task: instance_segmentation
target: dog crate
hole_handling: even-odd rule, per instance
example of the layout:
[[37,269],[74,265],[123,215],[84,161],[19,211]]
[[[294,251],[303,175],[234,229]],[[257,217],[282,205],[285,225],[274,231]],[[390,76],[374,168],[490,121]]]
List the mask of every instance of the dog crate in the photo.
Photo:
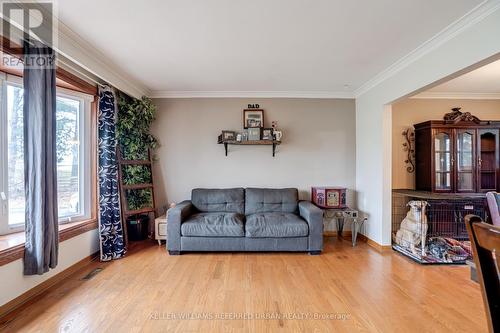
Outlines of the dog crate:
[[465,264],[466,260],[472,259],[471,248],[464,220],[466,215],[471,214],[477,215],[486,220],[488,211],[485,197],[481,194],[462,195],[434,194],[424,192],[405,190],[394,190],[392,198],[392,244],[393,249],[405,255],[422,264]]

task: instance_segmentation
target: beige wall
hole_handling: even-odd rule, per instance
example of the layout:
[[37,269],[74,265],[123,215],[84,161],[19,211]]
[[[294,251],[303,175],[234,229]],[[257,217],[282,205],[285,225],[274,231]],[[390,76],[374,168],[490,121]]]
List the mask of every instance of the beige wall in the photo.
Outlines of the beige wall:
[[[198,187],[213,187],[217,188],[232,187],[299,187],[301,199],[309,198],[311,185],[334,185],[347,187],[350,191],[349,200],[353,202],[355,182],[355,101],[346,99],[263,99],[213,98],[211,99],[158,99],[154,100],[158,107],[157,119],[153,125],[153,133],[159,138],[161,145],[157,152],[158,160],[155,164],[156,200],[159,208],[169,202],[177,202],[189,198],[191,189]],[[283,144],[277,148],[276,157],[272,158],[272,150],[270,146],[229,146],[228,156],[224,156],[224,147],[215,143],[222,129],[242,131],[242,111],[248,103],[258,103],[265,111],[265,126],[270,127],[271,121],[276,120],[284,133]]]
[[23,275],[23,260],[21,259],[14,261],[0,267],[0,299],[0,306],[10,301],[64,270],[70,267],[81,260],[99,251],[99,246],[97,229],[82,234],[62,242],[59,245],[59,255],[57,267],[42,275],[27,276]]
[[402,135],[403,130],[420,122],[431,120],[441,120],[445,113],[450,112],[452,107],[462,107],[462,112],[469,112],[476,116],[482,120],[500,120],[500,100],[461,100],[421,99],[407,99],[392,105],[392,188],[405,188],[414,189],[415,185],[415,173],[408,173],[404,162],[406,158],[406,154],[403,150],[402,144],[406,141]]

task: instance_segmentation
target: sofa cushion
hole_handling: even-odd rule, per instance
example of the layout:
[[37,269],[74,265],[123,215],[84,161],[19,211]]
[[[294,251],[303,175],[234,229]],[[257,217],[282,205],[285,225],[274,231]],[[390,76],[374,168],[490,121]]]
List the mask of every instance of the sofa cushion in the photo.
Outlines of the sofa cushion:
[[290,213],[258,213],[247,216],[245,226],[245,236],[252,238],[259,238],[300,237],[308,236],[308,224],[300,216]]
[[245,193],[245,214],[248,215],[258,213],[274,212],[287,213],[296,213],[298,205],[298,190],[294,188],[278,189],[246,188]]
[[244,215],[233,213],[217,212],[219,213],[198,213],[193,215],[181,224],[181,235],[184,236],[213,237],[244,237]]
[[244,204],[245,192],[243,188],[233,188],[229,189],[192,189],[192,204],[199,212],[228,212],[244,214]]

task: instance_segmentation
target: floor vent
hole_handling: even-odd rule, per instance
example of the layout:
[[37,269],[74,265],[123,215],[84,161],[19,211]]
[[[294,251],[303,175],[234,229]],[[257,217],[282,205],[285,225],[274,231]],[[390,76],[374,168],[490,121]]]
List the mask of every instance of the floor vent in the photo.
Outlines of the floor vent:
[[96,276],[99,273],[104,269],[102,268],[96,268],[88,273],[88,274],[81,278],[81,280],[89,280]]

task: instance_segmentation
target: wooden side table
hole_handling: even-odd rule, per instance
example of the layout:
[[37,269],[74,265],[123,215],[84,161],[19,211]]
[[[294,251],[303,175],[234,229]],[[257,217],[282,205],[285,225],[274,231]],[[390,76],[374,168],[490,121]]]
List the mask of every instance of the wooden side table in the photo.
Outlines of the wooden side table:
[[167,215],[165,214],[155,219],[155,238],[158,242],[159,245],[161,245],[161,241],[167,239]]
[[359,219],[359,214],[357,210],[349,208],[343,208],[339,209],[323,209],[324,223],[330,220],[335,219],[337,228],[337,233],[338,237],[342,237],[343,228],[346,221],[351,221],[352,241],[352,245],[355,246],[356,244],[357,236],[363,224],[366,219]]

